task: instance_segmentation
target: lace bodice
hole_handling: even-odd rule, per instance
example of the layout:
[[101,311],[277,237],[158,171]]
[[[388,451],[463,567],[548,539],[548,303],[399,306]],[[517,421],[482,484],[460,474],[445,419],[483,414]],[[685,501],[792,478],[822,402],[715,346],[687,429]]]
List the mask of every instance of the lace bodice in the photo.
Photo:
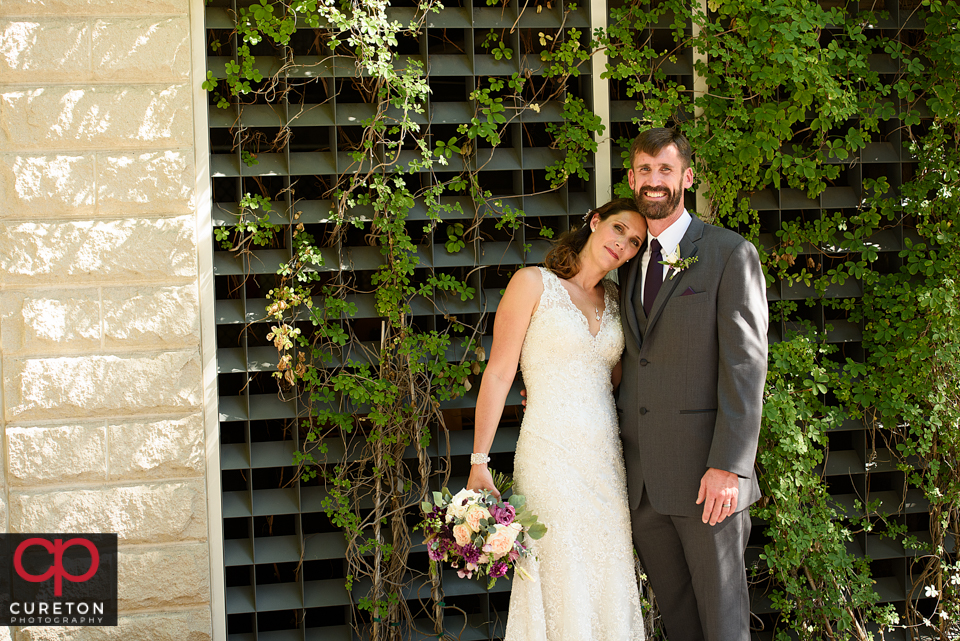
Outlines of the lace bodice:
[[591,335],[587,319],[573,303],[557,276],[542,267],[543,292],[527,330],[519,359],[528,401],[517,446],[514,470],[515,490],[527,497],[527,504],[550,529],[533,547],[537,558],[520,561],[536,581],[514,579],[505,641],[640,641],[644,636],[635,572],[624,466],[611,382],[611,371],[620,358],[624,343],[615,284],[603,280],[605,306],[597,335]]
[[587,318],[573,303],[567,290],[556,275],[548,269],[540,267],[544,289],[537,308],[530,322],[521,353],[520,365],[525,372],[543,371],[543,367],[564,369],[578,365],[588,367],[591,375],[608,374],[620,358],[624,344],[620,322],[617,286],[611,281],[603,279],[605,308],[602,315],[600,327],[596,337],[591,334]]
[[[543,292],[537,308],[531,319],[521,351],[520,365],[527,392],[527,420],[548,419],[557,412],[596,412],[595,406],[602,401],[611,401],[606,413],[613,411],[611,371],[620,358],[624,346],[616,284],[603,279],[605,306],[597,335],[591,335],[587,319],[574,304],[558,277],[546,268],[541,268],[543,282]],[[559,437],[575,439],[582,445],[584,436],[577,425],[578,434],[555,434]]]

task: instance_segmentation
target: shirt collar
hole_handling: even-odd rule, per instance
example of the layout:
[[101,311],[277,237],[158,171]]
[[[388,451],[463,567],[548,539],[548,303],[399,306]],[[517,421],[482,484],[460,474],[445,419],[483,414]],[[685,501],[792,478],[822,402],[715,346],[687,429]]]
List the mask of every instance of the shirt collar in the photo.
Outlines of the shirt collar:
[[[682,215],[656,238],[659,240],[661,247],[661,252],[663,256],[673,255],[692,221],[691,215],[684,209]],[[648,247],[653,237],[648,229],[647,237]]]

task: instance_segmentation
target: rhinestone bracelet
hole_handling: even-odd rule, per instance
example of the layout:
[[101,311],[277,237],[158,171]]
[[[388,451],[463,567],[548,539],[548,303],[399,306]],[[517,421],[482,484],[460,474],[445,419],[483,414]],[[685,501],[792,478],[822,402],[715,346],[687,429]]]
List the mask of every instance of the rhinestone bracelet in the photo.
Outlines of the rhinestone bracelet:
[[487,454],[481,453],[472,453],[470,459],[471,465],[476,465],[487,464],[491,459]]

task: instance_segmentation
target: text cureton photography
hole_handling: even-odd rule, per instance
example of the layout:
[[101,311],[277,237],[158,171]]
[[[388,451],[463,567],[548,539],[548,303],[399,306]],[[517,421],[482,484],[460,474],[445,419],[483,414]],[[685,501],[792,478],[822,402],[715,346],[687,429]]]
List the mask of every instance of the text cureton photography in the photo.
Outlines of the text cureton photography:
[[117,534],[18,533],[0,535],[0,573],[4,578],[0,592],[0,613],[3,625],[90,626],[117,626]]

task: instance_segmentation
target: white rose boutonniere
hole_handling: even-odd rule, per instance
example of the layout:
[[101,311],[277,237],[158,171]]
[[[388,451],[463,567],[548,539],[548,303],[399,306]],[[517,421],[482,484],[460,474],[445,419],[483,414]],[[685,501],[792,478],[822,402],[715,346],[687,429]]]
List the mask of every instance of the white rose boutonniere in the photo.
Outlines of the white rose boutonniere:
[[674,251],[674,252],[664,257],[666,259],[659,262],[661,264],[666,265],[672,270],[668,278],[672,280],[675,275],[679,272],[690,267],[692,265],[697,262],[698,258],[697,256],[693,256],[685,258],[681,258],[679,244]]

